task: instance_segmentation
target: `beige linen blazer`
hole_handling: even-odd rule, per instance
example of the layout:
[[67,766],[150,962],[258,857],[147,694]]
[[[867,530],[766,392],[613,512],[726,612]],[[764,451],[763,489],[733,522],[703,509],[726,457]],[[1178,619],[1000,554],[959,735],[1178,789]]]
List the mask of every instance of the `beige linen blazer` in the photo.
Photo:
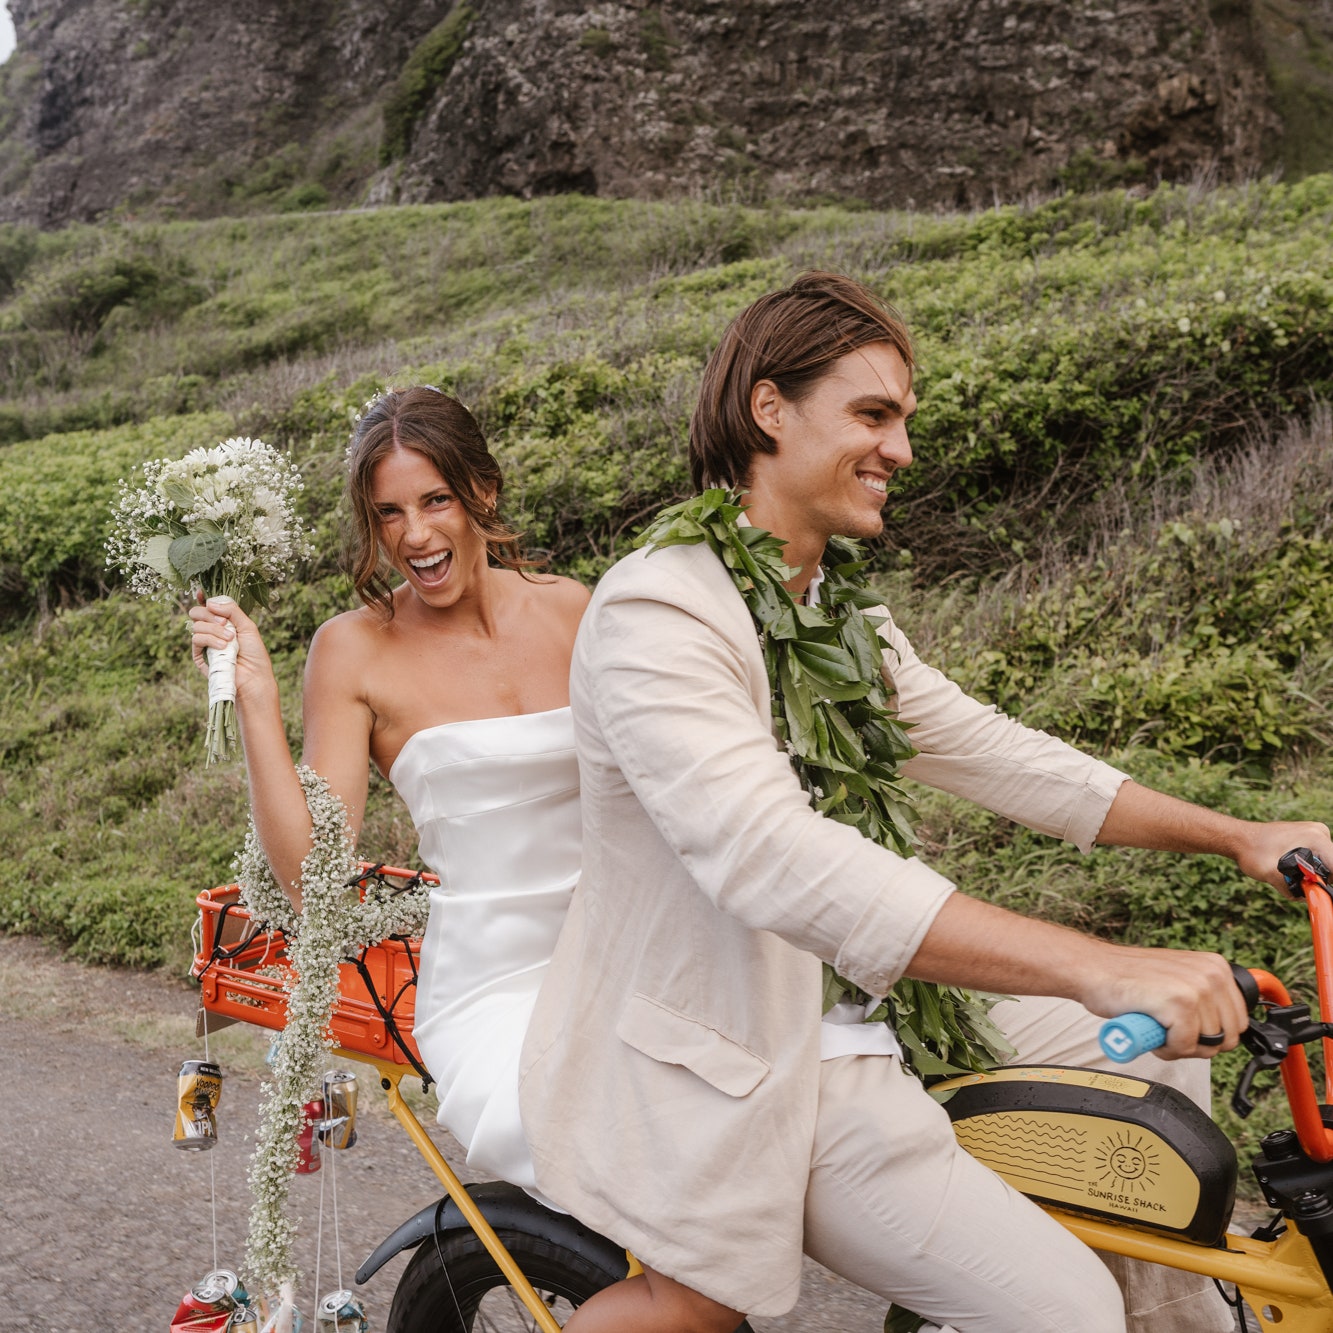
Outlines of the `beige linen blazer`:
[[[884,995],[911,959],[952,886],[920,860],[903,858],[813,811],[772,731],[770,697],[759,644],[749,613],[719,560],[703,545],[635,553],[601,581],[579,631],[570,689],[582,783],[584,868],[525,1042],[520,1078],[521,1111],[542,1193],[655,1268],[734,1308],[765,1317],[790,1310],[799,1292],[804,1197],[817,1107],[822,958],[872,994]],[[905,771],[1088,848],[1124,775],[969,698],[918,658],[892,622],[885,624],[886,668],[919,754]]]

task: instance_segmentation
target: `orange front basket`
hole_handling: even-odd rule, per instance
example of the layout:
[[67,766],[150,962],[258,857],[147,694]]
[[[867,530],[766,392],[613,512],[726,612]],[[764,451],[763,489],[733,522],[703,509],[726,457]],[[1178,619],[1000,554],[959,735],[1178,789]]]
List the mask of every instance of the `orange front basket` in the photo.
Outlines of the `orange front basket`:
[[[190,972],[200,981],[202,1008],[214,1014],[276,1030],[285,1027],[287,1010],[285,980],[293,974],[282,932],[258,929],[239,900],[239,890],[235,884],[203,891],[197,898],[201,916],[201,944]],[[360,962],[344,960],[339,967],[339,996],[329,1028],[335,1046],[396,1063],[411,1064],[421,1059],[411,1036],[420,939],[402,940],[390,938],[364,949]],[[411,871],[379,869],[378,874],[386,878],[411,879]]]

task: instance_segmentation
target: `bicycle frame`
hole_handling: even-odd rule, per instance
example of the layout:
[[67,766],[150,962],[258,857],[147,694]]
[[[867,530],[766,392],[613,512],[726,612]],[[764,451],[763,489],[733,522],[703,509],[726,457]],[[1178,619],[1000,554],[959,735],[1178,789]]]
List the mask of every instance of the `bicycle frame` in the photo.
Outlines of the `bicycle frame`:
[[560,1333],[560,1326],[513,1259],[507,1249],[403,1097],[399,1087],[402,1077],[410,1071],[403,1066],[376,1059],[361,1053],[337,1048],[334,1054],[372,1065],[377,1071],[391,1111],[441,1183],[447,1195],[476,1234],[521,1301],[544,1333]]

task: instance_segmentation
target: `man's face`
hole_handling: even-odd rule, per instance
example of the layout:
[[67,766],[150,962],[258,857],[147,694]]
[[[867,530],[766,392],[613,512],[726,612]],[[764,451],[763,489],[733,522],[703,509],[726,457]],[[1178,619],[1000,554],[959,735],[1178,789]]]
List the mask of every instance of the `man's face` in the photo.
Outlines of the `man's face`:
[[752,392],[751,406],[757,423],[777,444],[775,455],[754,454],[748,490],[755,512],[752,520],[802,549],[821,547],[829,536],[875,537],[883,530],[882,512],[891,475],[913,461],[906,425],[917,408],[910,373],[900,353],[888,343],[873,343],[848,354],[833,363],[808,396],[798,403],[785,398],[770,382],[761,381]]

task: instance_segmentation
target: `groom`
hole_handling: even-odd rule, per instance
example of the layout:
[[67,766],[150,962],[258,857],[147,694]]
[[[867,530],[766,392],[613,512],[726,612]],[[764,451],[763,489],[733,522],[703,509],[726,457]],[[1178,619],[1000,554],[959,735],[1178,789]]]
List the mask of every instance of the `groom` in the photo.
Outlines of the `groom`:
[[[684,545],[626,557],[601,581],[580,632],[570,682],[583,786],[584,870],[525,1044],[521,1106],[542,1192],[640,1257],[660,1291],[700,1329],[732,1329],[739,1313],[781,1315],[797,1300],[802,1250],[884,1297],[958,1330],[1123,1330],[1121,1295],[1100,1262],[1053,1220],[956,1147],[947,1117],[903,1066],[888,1028],[821,1024],[821,958],[872,995],[884,995],[901,975],[1046,999],[1009,1005],[1023,1058],[1086,1064],[1095,1015],[1146,1010],[1170,1030],[1166,1057],[1207,1056],[1234,1046],[1246,1017],[1227,965],[1215,955],[1119,947],[970,899],[920,860],[903,858],[815,811],[772,732],[771,696],[753,621],[725,566],[706,545]],[[912,347],[903,322],[860,284],[818,272],[760,300],[735,319],[708,363],[690,433],[694,483],[741,489],[749,521],[783,539],[791,593],[809,599],[830,536],[875,537],[892,475],[911,463]],[[973,700],[920,660],[891,620],[883,626],[886,678],[918,754],[902,771],[1090,851],[1095,842],[1229,855],[1251,876],[1278,885],[1277,858],[1296,844],[1333,858],[1327,827],[1314,823],[1250,824],[1141,788],[1123,774]],[[1212,1329],[1212,1313],[1185,1299],[1176,1328]],[[1207,1070],[1146,1059],[1151,1077]]]

